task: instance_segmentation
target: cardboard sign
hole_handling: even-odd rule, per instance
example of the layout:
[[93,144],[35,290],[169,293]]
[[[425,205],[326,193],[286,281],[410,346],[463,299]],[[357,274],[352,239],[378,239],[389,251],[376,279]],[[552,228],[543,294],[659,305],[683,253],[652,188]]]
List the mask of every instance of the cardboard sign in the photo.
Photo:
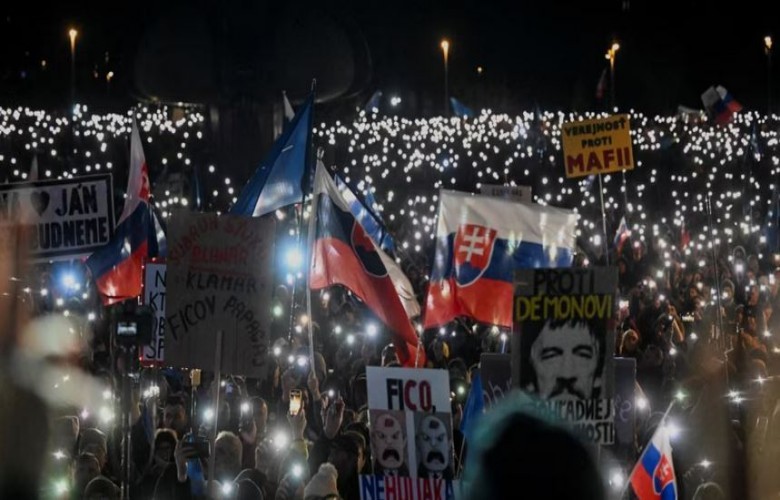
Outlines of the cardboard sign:
[[562,127],[562,139],[565,162],[566,178],[572,178],[634,169],[634,162],[629,124],[630,120],[629,115],[614,115],[606,118],[564,123]]
[[527,203],[531,203],[533,202],[531,186],[514,186],[492,185],[483,185],[480,188],[480,193],[484,195],[507,199],[513,201]]
[[602,444],[612,444],[615,439],[613,398],[614,393],[613,336],[610,326],[616,306],[614,296],[617,285],[617,270],[613,268],[581,269],[524,269],[515,271],[515,301],[513,309],[514,331],[513,340],[518,348],[513,348],[513,383],[526,392],[535,395],[546,409],[563,420],[570,421],[592,441]]
[[368,403],[371,433],[370,440],[374,475],[361,475],[359,488],[362,500],[390,499],[433,500],[454,498],[458,481],[454,480],[455,471],[449,383],[449,373],[443,370],[367,367]]
[[480,370],[482,383],[484,408],[488,410],[511,392],[511,354],[482,353],[480,359]]
[[166,264],[160,263],[147,263],[145,267],[144,282],[143,303],[150,306],[154,313],[153,321],[152,340],[151,344],[142,347],[141,352],[141,361],[148,363],[164,361],[165,314],[166,308]]
[[223,330],[222,372],[261,378],[266,376],[268,367],[270,315],[270,304],[273,281],[273,266],[275,223],[274,217],[249,218],[229,215],[203,214],[181,211],[174,213],[169,224],[169,247],[167,261],[167,287],[165,319],[165,351],[166,363],[175,366],[214,370],[217,332]]
[[31,260],[42,261],[74,258],[88,255],[109,242],[114,230],[114,223],[111,174],[102,174],[67,180],[56,180],[31,183],[0,185],[0,226],[21,221],[29,228],[29,256]]

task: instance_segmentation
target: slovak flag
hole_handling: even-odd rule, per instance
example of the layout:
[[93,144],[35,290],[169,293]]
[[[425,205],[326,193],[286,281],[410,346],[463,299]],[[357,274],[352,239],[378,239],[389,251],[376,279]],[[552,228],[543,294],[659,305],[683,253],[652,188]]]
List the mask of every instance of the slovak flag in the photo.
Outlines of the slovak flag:
[[150,204],[150,185],[147,166],[137,125],[134,120],[131,135],[129,179],[124,207],[111,240],[87,259],[86,265],[90,270],[105,305],[109,305],[141,295],[143,277],[142,266],[146,259],[164,256],[166,249],[166,241],[164,232]]
[[318,162],[315,175],[313,194],[313,213],[309,229],[309,246],[311,253],[309,289],[317,290],[334,285],[341,285],[352,291],[393,333],[393,340],[398,358],[403,367],[425,366],[426,360],[423,347],[418,350],[418,336],[400,299],[388,268],[390,259],[374,242],[356,220],[334,181],[327,172],[322,163]]
[[629,481],[639,500],[674,500],[678,499],[675,474],[672,461],[672,451],[668,428],[661,423],[639,459],[632,472]]
[[460,316],[468,316],[480,322],[506,327],[512,327],[513,278],[515,269],[530,268],[565,267],[571,265],[575,243],[575,231],[578,215],[572,211],[532,204],[519,203],[497,198],[441,189],[435,256],[425,309],[424,328],[443,325]]
[[617,250],[617,254],[620,255],[626,240],[631,236],[631,232],[628,228],[628,226],[624,215],[621,219],[619,226],[614,239],[613,243]]
[[743,109],[742,105],[734,99],[730,93],[722,86],[709,87],[701,96],[702,101],[709,116],[713,119],[716,124],[723,125],[729,123],[733,115]]

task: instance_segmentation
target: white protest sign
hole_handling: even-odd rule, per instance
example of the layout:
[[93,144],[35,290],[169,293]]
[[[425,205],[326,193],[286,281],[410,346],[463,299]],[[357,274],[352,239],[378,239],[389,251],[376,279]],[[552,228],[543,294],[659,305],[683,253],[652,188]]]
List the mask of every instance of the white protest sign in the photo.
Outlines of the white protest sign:
[[166,365],[214,370],[215,366],[216,339],[218,330],[223,330],[222,372],[264,379],[267,373],[270,338],[270,304],[273,281],[273,265],[275,225],[274,215],[257,218],[178,211],[174,213],[169,225],[170,244],[167,259],[165,330],[165,353]]
[[506,199],[518,202],[531,203],[533,202],[531,186],[515,186],[493,185],[487,185],[483,184],[480,188],[480,193],[484,195]]
[[114,230],[111,174],[103,174],[64,180],[41,181],[33,183],[0,185],[0,227],[13,223],[22,223],[29,228],[29,256],[31,260],[43,261],[74,258],[88,255],[109,242]]
[[153,311],[153,323],[152,340],[150,344],[142,347],[141,352],[141,360],[144,362],[160,362],[164,361],[165,314],[166,306],[166,264],[160,263],[147,263],[145,267],[144,280],[143,304],[150,305]]
[[453,498],[459,482],[454,479],[455,473],[449,379],[448,371],[442,370],[367,367],[368,404],[371,434],[370,438],[373,470],[374,475],[360,475],[360,493],[363,500],[398,498],[417,500],[428,499],[436,500]]

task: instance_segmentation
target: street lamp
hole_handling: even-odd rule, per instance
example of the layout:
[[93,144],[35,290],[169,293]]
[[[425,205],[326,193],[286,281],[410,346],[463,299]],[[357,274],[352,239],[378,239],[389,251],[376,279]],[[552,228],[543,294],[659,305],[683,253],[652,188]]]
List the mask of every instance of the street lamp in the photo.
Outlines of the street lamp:
[[616,101],[615,96],[615,59],[617,51],[620,49],[620,45],[616,42],[614,42],[605,55],[605,58],[610,61],[610,97],[611,107],[614,111]]
[[771,36],[764,36],[764,48],[767,59],[767,114],[771,114],[772,104],[772,83],[771,78],[772,74],[771,67],[771,58],[773,41]]
[[70,28],[68,32],[69,37],[70,41],[71,63],[71,105],[75,105],[75,80],[76,82],[75,73],[75,54],[76,40],[78,35],[78,31],[74,28]]
[[443,52],[444,70],[444,115],[449,117],[449,101],[448,78],[448,58],[450,43],[447,39],[443,39],[440,44],[440,46]]

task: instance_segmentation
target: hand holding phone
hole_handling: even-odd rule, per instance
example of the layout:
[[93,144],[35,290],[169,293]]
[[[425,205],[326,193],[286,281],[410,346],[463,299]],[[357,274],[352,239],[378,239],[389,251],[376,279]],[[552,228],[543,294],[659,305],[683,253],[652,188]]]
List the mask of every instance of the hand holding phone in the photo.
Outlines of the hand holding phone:
[[174,454],[179,480],[183,482],[187,476],[187,465],[189,461],[208,457],[210,451],[209,442],[207,438],[193,436],[191,433],[186,435],[177,443]]
[[302,393],[300,389],[291,389],[289,395],[289,414],[293,416],[297,415],[301,409]]

